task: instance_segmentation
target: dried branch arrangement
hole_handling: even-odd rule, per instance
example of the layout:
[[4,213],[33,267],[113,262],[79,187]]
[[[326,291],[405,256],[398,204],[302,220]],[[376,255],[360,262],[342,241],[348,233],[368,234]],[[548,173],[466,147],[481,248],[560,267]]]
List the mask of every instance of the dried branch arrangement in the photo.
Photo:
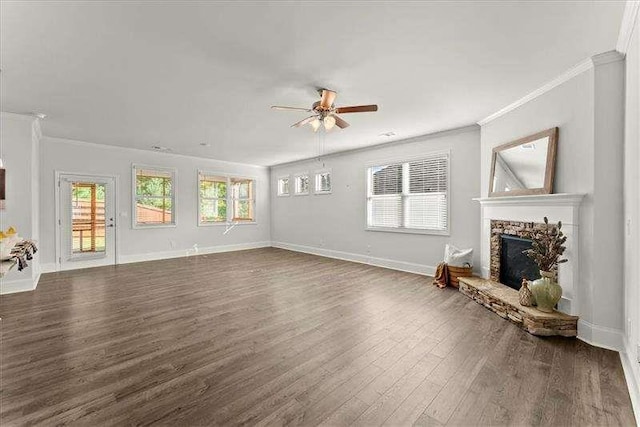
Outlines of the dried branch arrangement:
[[533,239],[532,248],[522,252],[536,263],[541,271],[553,272],[557,270],[557,265],[569,261],[562,256],[566,248],[565,243],[567,238],[561,230],[562,223],[558,222],[557,227],[550,226],[547,217],[544,217],[545,229]]

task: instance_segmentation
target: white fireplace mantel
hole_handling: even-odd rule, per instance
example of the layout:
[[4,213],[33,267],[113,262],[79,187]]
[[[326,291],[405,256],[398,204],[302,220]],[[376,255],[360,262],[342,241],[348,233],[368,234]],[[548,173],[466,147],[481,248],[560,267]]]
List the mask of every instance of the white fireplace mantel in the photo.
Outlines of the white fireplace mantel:
[[489,278],[490,258],[491,220],[519,221],[541,223],[546,216],[552,224],[562,220],[564,233],[567,237],[566,250],[565,254],[570,261],[559,266],[559,282],[563,288],[563,297],[559,306],[560,310],[572,314],[578,313],[577,299],[575,298],[579,280],[579,238],[580,206],[586,194],[570,193],[561,193],[557,194],[495,197],[472,199],[481,203],[482,232],[481,239],[481,269],[483,277]]
[[479,198],[472,199],[479,202],[482,206],[497,205],[510,205],[514,206],[521,205],[537,205],[541,206],[548,205],[562,205],[579,206],[586,194],[580,193],[559,193],[555,194],[534,195],[514,196],[493,197]]
[[523,205],[536,206],[558,206],[556,205],[580,206],[585,195],[581,193],[559,193],[555,194],[536,194],[528,196],[515,196],[493,197],[483,197],[472,199],[484,206],[494,206],[498,205],[507,206],[519,206]]

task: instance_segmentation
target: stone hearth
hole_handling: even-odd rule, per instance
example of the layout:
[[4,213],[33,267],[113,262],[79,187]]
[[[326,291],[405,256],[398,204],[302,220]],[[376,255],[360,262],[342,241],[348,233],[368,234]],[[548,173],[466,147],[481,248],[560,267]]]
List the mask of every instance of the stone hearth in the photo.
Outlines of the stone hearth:
[[459,282],[459,291],[500,316],[519,326],[531,334],[541,336],[556,336],[575,337],[577,333],[578,316],[574,316],[556,311],[549,313],[542,312],[533,307],[524,307],[519,304],[517,291],[497,282],[476,277],[460,277]]

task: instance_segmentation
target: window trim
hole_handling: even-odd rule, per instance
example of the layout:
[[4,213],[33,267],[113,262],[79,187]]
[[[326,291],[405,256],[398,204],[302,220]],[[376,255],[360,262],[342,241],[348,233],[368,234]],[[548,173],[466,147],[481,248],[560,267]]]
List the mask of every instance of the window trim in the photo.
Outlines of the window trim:
[[[367,163],[364,170],[365,178],[365,189],[366,193],[365,198],[365,231],[384,232],[427,235],[446,236],[451,236],[451,149],[423,153],[419,155],[396,158],[388,158],[377,161]],[[434,157],[440,155],[446,155],[447,159],[447,189],[446,193],[447,207],[447,224],[445,230],[422,229],[418,228],[369,226],[369,204],[370,190],[369,171],[371,167],[387,164],[408,163],[414,161],[424,160],[430,157]],[[403,201],[406,196],[403,182],[403,192],[401,195]]]
[[[293,175],[294,177],[294,196],[306,196],[310,194],[311,190],[310,174],[307,172],[300,172]],[[297,192],[297,181],[296,183],[297,178],[302,177],[306,176],[309,181],[307,191],[305,192]]]
[[[279,197],[290,197],[291,195],[291,176],[289,175],[282,175],[277,177],[276,182],[276,195]],[[288,179],[289,181],[289,192],[287,193],[280,193],[280,186],[279,184],[281,179]]]
[[[196,177],[197,201],[197,207],[196,211],[198,227],[216,227],[223,226],[227,227],[233,224],[234,226],[249,225],[258,225],[257,194],[257,179],[254,175],[231,174],[227,172],[219,172],[208,170],[198,169]],[[217,222],[202,222],[200,212],[201,201],[200,190],[200,175],[212,175],[226,178],[227,182],[227,216],[225,221]],[[240,221],[234,222],[230,217],[230,213],[232,210],[233,198],[230,191],[231,179],[235,179],[250,179],[253,183],[253,209],[254,217],[252,221]]]
[[[131,217],[132,225],[132,229],[172,228],[177,228],[177,199],[176,195],[177,181],[177,169],[172,167],[149,165],[148,164],[132,163],[131,171],[132,175],[132,194],[131,201],[132,213]],[[137,222],[137,169],[145,169],[154,170],[171,173],[172,187],[171,197],[172,203],[172,219],[171,223],[161,224],[145,224]]]
[[326,191],[318,190],[318,178],[320,174],[327,173],[329,174],[331,178],[330,177],[331,181],[333,178],[333,174],[331,169],[329,168],[323,168],[325,169],[321,169],[314,171],[314,194],[317,195],[328,195],[332,194],[333,184],[332,180],[330,186],[330,190]]

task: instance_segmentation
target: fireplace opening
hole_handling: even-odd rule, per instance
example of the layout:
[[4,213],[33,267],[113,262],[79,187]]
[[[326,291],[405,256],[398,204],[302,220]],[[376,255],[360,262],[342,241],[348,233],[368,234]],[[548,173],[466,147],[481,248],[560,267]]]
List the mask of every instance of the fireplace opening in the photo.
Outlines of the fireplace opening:
[[522,252],[532,247],[532,240],[524,238],[507,235],[501,235],[500,260],[500,271],[499,278],[501,283],[517,290],[520,289],[523,277],[529,280],[534,280],[540,278],[538,266],[526,255]]

